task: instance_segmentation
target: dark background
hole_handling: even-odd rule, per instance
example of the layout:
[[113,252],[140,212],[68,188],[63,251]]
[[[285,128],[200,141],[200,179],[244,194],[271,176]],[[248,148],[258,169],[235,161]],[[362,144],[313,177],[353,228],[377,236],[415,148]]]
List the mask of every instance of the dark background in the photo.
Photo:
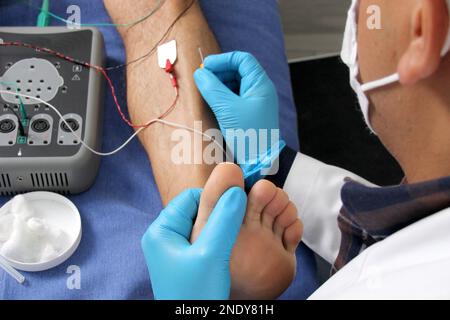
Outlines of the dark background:
[[301,152],[329,164],[344,168],[357,174],[376,184],[385,186],[399,183],[403,177],[401,169],[376,136],[372,134],[366,126],[355,95],[349,84],[348,68],[341,62],[340,57],[334,57],[298,62],[290,64],[291,75],[295,101],[298,109],[298,123]]

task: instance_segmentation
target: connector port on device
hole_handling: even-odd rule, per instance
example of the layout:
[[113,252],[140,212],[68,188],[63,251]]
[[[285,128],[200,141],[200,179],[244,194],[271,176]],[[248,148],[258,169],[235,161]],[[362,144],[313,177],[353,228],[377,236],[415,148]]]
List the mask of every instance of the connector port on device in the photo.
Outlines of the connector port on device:
[[13,121],[9,119],[5,119],[5,120],[0,121],[0,133],[5,133],[3,134],[10,133],[16,129],[16,125]]
[[50,125],[48,121],[44,119],[40,119],[33,121],[33,123],[31,125],[32,129],[37,133],[42,133],[47,131],[50,129]]
[[61,123],[61,129],[65,132],[71,132],[71,131],[67,125],[68,124],[73,131],[77,131],[79,128],[79,124],[77,120],[73,119],[68,119],[66,120],[67,124],[64,122]]

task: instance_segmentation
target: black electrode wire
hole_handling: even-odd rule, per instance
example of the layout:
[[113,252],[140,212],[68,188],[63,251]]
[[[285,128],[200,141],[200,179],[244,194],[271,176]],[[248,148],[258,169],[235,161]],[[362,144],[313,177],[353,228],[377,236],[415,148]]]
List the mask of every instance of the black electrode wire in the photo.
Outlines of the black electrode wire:
[[7,105],[4,106],[8,109],[17,117],[18,121],[19,130],[20,136],[25,137],[25,130],[23,126],[21,118],[17,113],[11,106]]
[[185,8],[177,17],[171,24],[169,27],[160,39],[152,48],[149,52],[142,56],[136,59],[130,61],[126,63],[115,66],[105,68],[106,71],[111,71],[123,68],[125,68],[131,65],[141,61],[147,58],[153,54],[156,50],[159,45],[165,40],[172,30],[178,21],[187,13],[197,0],[192,0],[188,7]]
[[47,48],[38,48],[34,45],[18,42],[4,43],[0,43],[0,46],[7,45],[21,46],[34,49],[42,52],[54,54],[75,64],[93,67],[98,70],[111,71],[117,70],[122,68],[126,68],[131,65],[139,62],[151,56],[156,51],[158,46],[165,40],[172,30],[176,24],[189,10],[194,4],[198,0],[192,0],[188,7],[185,8],[176,18],[171,24],[157,43],[153,46],[149,52],[138,58],[125,63],[114,66],[103,68],[98,66],[94,66],[86,62],[79,60],[75,58],[69,57],[63,54]]

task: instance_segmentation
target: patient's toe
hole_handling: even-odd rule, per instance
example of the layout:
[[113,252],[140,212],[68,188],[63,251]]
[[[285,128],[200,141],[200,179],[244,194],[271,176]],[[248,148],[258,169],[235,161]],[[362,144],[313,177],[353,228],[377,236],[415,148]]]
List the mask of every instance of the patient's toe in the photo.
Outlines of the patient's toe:
[[221,196],[229,189],[233,187],[239,187],[244,188],[244,183],[242,171],[238,166],[232,163],[223,163],[216,166],[216,167],[211,174],[204,188],[200,201],[198,214],[191,236],[191,243],[195,242],[204,226],[205,226],[211,213]]
[[245,224],[250,224],[254,223],[261,224],[262,218],[262,213],[264,209],[275,197],[277,193],[277,187],[272,183],[266,180],[261,180],[255,184],[251,190],[248,197],[248,207],[245,219]]
[[302,220],[297,219],[294,223],[285,230],[283,237],[283,243],[285,248],[288,252],[294,254],[301,240],[303,233],[303,225],[301,221]]
[[297,215],[297,210],[295,206],[292,202],[289,202],[287,206],[283,211],[276,219],[274,225],[274,230],[279,239],[281,239],[286,229],[294,223],[295,223],[298,218]]
[[274,222],[276,219],[284,210],[288,205],[290,201],[286,193],[281,189],[277,187],[276,193],[274,197],[270,203],[264,208],[262,215],[262,221],[264,226],[270,229],[273,229]]

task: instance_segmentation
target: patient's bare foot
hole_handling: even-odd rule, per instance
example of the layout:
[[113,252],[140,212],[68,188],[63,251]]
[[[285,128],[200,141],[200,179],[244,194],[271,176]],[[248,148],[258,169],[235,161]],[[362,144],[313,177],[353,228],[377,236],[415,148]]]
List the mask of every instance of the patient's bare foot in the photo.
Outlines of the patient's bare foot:
[[[231,299],[272,299],[278,297],[290,284],[295,276],[296,268],[295,250],[301,239],[303,228],[301,221],[297,217],[297,211],[285,192],[266,180],[262,180],[255,185],[249,195],[246,216],[231,258],[232,291]],[[223,164],[216,167],[206,185],[200,203],[198,217],[191,236],[191,242],[195,241],[199,235],[217,201],[226,190],[234,186],[243,187],[244,183],[241,170],[238,166],[231,164]]]

